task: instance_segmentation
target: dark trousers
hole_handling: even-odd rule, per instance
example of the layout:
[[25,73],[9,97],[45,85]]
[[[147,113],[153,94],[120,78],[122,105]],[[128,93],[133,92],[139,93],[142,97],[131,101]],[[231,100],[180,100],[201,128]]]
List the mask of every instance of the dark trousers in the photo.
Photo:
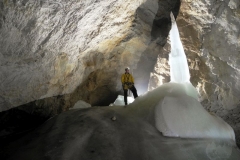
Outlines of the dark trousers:
[[[132,92],[135,100],[138,96],[137,91],[135,87],[136,86],[132,86],[131,89],[130,87],[129,90],[133,91]],[[128,94],[127,96],[128,89],[127,89],[124,89],[124,101],[126,106],[127,104],[127,98]]]

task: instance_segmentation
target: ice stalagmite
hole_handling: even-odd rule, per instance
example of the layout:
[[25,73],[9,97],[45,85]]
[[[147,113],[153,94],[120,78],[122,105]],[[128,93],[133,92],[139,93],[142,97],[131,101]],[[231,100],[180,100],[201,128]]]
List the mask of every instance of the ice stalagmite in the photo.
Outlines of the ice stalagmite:
[[169,55],[169,63],[171,67],[170,68],[171,82],[182,83],[186,82],[190,82],[190,78],[189,69],[187,62],[186,56],[180,38],[176,22],[174,17],[172,13],[171,14],[172,27],[170,32],[171,48],[171,52]]
[[[190,77],[189,70],[185,53],[182,44],[180,40],[179,34],[176,22],[174,18],[173,14],[171,14],[172,24],[172,28],[170,32],[171,48],[171,55],[170,53],[169,58],[171,77],[171,82],[163,85],[149,93],[148,94],[146,99],[153,104],[157,104],[155,108],[155,120],[156,128],[166,136],[174,137],[197,138],[208,138],[227,139],[231,141],[235,141],[235,137],[233,129],[225,122],[220,118],[214,115],[209,114],[202,106],[197,99],[197,92],[190,82]],[[158,100],[155,101],[154,94],[158,95]]]
[[171,48],[171,52],[169,55],[170,74],[171,82],[183,84],[188,95],[195,98],[196,99],[198,99],[198,95],[196,90],[192,85],[190,82],[190,76],[189,69],[186,56],[184,51],[183,46],[181,42],[177,25],[174,17],[172,13],[171,14],[172,27],[170,33]]

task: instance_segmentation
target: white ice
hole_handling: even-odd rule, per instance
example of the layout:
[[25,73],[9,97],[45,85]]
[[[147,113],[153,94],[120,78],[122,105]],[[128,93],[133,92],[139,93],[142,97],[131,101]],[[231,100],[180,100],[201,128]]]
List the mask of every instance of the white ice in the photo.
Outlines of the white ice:
[[142,114],[138,116],[146,117],[150,113],[155,113],[151,116],[154,116],[154,123],[151,123],[165,136],[173,137],[190,138],[209,138],[226,139],[235,142],[235,135],[233,129],[225,122],[220,118],[215,115],[209,114],[195,98],[188,96],[184,85],[179,83],[172,83],[172,82],[163,85],[151,91],[146,94],[141,96],[128,106],[132,107],[134,111]]
[[70,108],[70,110],[75,109],[85,108],[89,108],[92,106],[90,104],[85,102],[85,101],[80,100],[78,101],[74,104],[73,108]]
[[[119,94],[117,98],[112,105],[111,103],[110,106],[125,106],[124,100],[124,96],[120,95]],[[134,98],[133,97],[129,97],[128,95],[127,100],[128,104],[132,103],[134,100]]]
[[186,56],[184,51],[182,43],[180,39],[179,33],[175,19],[172,13],[171,12],[172,29],[171,27],[170,34],[171,48],[171,52],[169,55],[170,74],[171,82],[183,84],[186,91],[188,95],[196,99],[198,99],[198,95],[197,91],[192,85],[190,82],[190,76],[189,69]]
[[171,82],[182,83],[186,82],[190,82],[190,76],[189,69],[185,53],[180,38],[179,33],[176,22],[172,13],[171,12],[172,27],[170,31],[171,50],[171,52],[169,55],[170,73]]

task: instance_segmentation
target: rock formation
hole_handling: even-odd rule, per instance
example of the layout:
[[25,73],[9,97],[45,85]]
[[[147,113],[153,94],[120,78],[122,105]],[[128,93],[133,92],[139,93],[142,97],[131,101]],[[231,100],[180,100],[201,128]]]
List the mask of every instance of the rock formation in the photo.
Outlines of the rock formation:
[[[45,98],[73,93],[78,93],[78,100],[81,99],[93,105],[99,105],[104,102],[99,102],[99,94],[107,99],[113,95],[112,102],[120,90],[121,92],[121,85],[119,79],[126,65],[132,69],[137,80],[135,85],[139,86],[139,92],[146,92],[149,78],[149,73],[152,69],[159,51],[159,44],[164,44],[169,30],[160,31],[159,27],[154,28],[153,23],[157,13],[159,22],[166,22],[161,24],[161,28],[167,28],[168,24],[166,20],[171,10],[175,9],[177,11],[179,4],[177,0],[170,3],[166,1],[161,2],[146,0],[110,0],[99,1],[95,0],[85,1],[72,1],[60,0],[56,1],[44,0],[27,0],[21,1],[8,0],[0,2],[0,59],[0,80],[1,84],[0,89],[0,112],[11,108],[37,100]],[[161,5],[161,13],[157,11]],[[162,32],[157,34],[154,32]]]

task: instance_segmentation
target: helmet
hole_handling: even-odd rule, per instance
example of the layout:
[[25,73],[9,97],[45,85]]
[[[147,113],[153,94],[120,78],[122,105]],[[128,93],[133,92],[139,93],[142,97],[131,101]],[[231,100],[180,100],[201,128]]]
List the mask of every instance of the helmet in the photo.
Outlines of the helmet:
[[125,69],[126,72],[126,70],[130,70],[129,66],[128,68],[127,66]]

